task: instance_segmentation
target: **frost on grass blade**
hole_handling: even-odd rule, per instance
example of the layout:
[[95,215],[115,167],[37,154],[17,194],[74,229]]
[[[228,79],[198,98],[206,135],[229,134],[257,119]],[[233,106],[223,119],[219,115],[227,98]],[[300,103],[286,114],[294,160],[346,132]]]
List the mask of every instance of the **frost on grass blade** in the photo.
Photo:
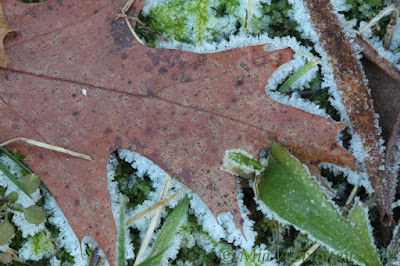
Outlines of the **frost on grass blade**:
[[[164,264],[168,263],[167,259],[174,253],[169,251],[170,247],[177,246],[170,244],[174,235],[179,228],[182,223],[185,219],[184,218],[187,210],[189,206],[190,199],[186,197],[183,201],[181,201],[175,209],[171,212],[158,235],[156,240],[148,257],[149,260],[153,257],[157,258],[152,262],[158,265],[163,260]],[[160,252],[162,254],[166,251],[166,256],[159,256]]]
[[369,230],[368,221],[365,215],[361,215],[358,206],[347,221],[343,218],[314,181],[309,176],[307,169],[302,165],[281,146],[275,143],[271,147],[271,155],[265,172],[258,185],[259,196],[261,200],[273,213],[274,218],[285,221],[325,246],[331,251],[357,263],[363,263],[367,265],[380,265],[376,250]]

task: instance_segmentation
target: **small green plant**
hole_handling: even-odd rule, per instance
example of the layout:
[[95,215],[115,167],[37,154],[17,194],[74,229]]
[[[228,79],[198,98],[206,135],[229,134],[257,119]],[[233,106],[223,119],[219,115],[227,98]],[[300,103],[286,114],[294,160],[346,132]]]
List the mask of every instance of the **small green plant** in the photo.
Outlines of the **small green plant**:
[[[44,213],[40,207],[36,205],[32,205],[26,208],[16,203],[19,197],[18,192],[14,191],[5,196],[5,188],[3,188],[0,195],[0,211],[1,211],[0,215],[1,219],[0,228],[0,245],[6,244],[14,235],[15,230],[13,225],[9,221],[9,216],[10,210],[12,210],[24,213],[24,216],[27,221],[33,224],[39,224],[45,221],[46,217]],[[24,179],[26,180],[21,186],[32,193],[39,187],[40,180],[36,174],[37,177],[34,177],[32,182],[30,177]],[[29,175],[32,176],[32,174]]]

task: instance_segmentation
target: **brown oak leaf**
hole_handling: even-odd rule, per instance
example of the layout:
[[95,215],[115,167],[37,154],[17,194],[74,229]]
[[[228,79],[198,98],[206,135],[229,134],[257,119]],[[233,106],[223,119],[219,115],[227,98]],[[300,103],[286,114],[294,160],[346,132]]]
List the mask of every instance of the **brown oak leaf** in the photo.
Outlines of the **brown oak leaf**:
[[[0,133],[0,143],[18,136],[33,139],[89,155],[93,158],[92,162],[21,143],[6,146],[11,149],[17,148],[27,155],[25,162],[35,172],[41,175],[43,181],[52,192],[80,241],[86,235],[94,238],[105,252],[111,264],[114,260],[116,231],[107,188],[106,166],[110,153],[121,148],[133,150],[145,156],[188,187],[202,199],[216,217],[222,212],[232,212],[236,226],[241,227],[242,219],[235,194],[235,177],[220,169],[225,150],[239,148],[257,156],[260,150],[269,146],[274,139],[286,146],[305,163],[314,164],[325,162],[352,167],[356,159],[336,142],[336,136],[346,125],[275,102],[265,95],[264,88],[268,78],[279,66],[292,59],[293,53],[290,48],[266,53],[261,46],[238,48],[211,54],[198,54],[175,50],[155,49],[136,43],[124,22],[115,20],[115,15],[124,4],[124,0],[112,1],[100,0],[84,1],[50,1],[27,6],[14,0],[4,0],[2,4],[10,25],[20,33],[6,42],[6,50],[12,60],[9,69],[0,69]],[[144,1],[136,1],[130,15],[137,16]]]

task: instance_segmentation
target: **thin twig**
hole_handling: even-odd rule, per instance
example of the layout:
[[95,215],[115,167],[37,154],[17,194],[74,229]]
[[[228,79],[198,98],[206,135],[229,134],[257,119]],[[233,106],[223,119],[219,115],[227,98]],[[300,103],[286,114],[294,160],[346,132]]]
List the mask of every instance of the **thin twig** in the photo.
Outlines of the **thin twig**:
[[350,205],[357,193],[357,191],[359,187],[360,186],[354,186],[353,189],[350,194],[345,204],[345,206],[346,206]]
[[126,23],[127,24],[129,29],[133,35],[137,42],[138,41],[139,43],[144,45],[144,43],[136,33],[133,28],[128,19],[128,18],[125,17],[124,19]]
[[148,213],[157,208],[164,205],[171,200],[189,190],[189,188],[185,188],[175,193],[167,198],[160,201],[148,208],[141,212],[137,214],[131,218],[126,222],[126,226],[128,226],[136,220]]
[[300,266],[304,261],[308,259],[309,256],[317,250],[320,246],[320,244],[318,243],[313,244],[305,253],[303,257],[302,255],[302,258],[295,262],[290,265],[292,266]]
[[94,161],[90,156],[76,152],[63,148],[34,140],[29,139],[21,137],[13,139],[0,144],[0,146],[5,146],[11,143],[18,141],[22,141],[35,146],[47,149],[66,154],[83,159],[89,160],[90,161]]
[[243,33],[246,34],[250,18],[253,5],[253,0],[248,0],[248,3],[246,11],[246,15],[244,24],[243,29]]
[[128,0],[124,6],[121,11],[122,11],[123,14],[126,14],[134,2],[136,0]]
[[277,236],[272,247],[270,251],[270,253],[274,253],[279,244],[280,240],[280,230],[278,221],[274,219],[272,219],[272,221],[275,227],[277,232]]
[[99,252],[99,248],[97,246],[92,252],[91,256],[90,257],[89,265],[87,266],[97,266],[98,262],[100,257],[98,253]]
[[[146,30],[152,33],[157,36],[157,37],[166,41],[167,41],[167,39],[159,33],[153,30],[143,23],[139,18],[132,16],[125,16],[123,17],[129,19],[127,20],[132,20],[137,22],[139,24]],[[120,14],[116,16],[119,17],[122,15]]]
[[389,50],[391,45],[394,32],[398,22],[399,11],[397,8],[396,10],[391,16],[391,20],[390,20],[388,25],[387,26],[386,34],[385,36],[384,43],[383,45],[386,50]]
[[123,18],[129,29],[136,40],[139,43],[144,45],[144,43],[136,33],[129,21],[128,16],[127,18],[127,13],[130,8],[134,2],[136,0],[128,0],[124,6],[121,10],[122,13],[118,14],[116,19],[121,18]]
[[[142,242],[135,261],[133,266],[135,266],[142,262],[144,257],[144,254],[147,249],[149,245],[149,243],[154,233],[154,231],[158,223],[158,221],[162,211],[162,206],[161,206],[156,209],[156,210],[154,215],[147,230],[144,238]],[[167,174],[165,174],[165,178],[159,201],[165,198],[169,188],[171,180],[171,177]]]

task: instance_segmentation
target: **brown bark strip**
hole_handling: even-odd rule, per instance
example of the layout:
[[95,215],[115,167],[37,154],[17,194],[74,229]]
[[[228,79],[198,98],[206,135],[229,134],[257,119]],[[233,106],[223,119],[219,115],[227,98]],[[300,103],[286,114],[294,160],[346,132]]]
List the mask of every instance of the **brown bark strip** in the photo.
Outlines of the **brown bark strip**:
[[333,69],[335,82],[337,87],[341,94],[343,103],[345,107],[354,131],[361,139],[365,154],[364,163],[372,186],[376,195],[378,207],[382,218],[390,216],[391,210],[386,209],[382,203],[383,189],[383,171],[379,169],[383,164],[384,160],[382,151],[382,147],[379,129],[377,127],[378,123],[374,109],[372,96],[369,89],[364,81],[364,71],[352,48],[350,40],[337,16],[333,12],[333,8],[329,0],[305,0],[304,3],[310,16],[310,20],[319,37],[320,44],[327,54],[327,59]]
[[377,66],[390,76],[392,78],[395,80],[400,82],[400,71],[391,63],[386,59],[380,56],[376,50],[359,35],[357,35],[355,39],[356,44],[358,44],[363,50],[363,54],[366,58]]

